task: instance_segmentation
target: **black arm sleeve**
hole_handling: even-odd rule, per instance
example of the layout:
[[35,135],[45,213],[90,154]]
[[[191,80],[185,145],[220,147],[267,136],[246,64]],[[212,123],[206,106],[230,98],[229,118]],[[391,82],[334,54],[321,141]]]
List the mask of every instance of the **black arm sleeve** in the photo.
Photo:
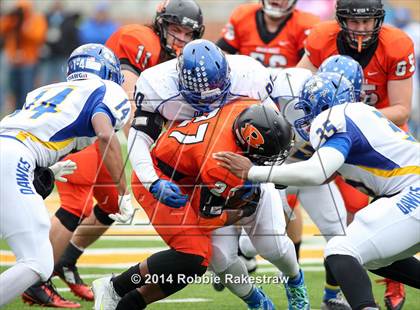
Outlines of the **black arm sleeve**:
[[237,49],[232,46],[222,38],[220,38],[216,43],[216,45],[224,51],[230,54],[235,54],[239,51]]
[[120,58],[121,69],[123,70],[127,70],[132,72],[138,75],[140,75],[142,71],[138,68],[134,66],[130,63],[128,59],[124,58],[122,58],[121,60]]
[[165,120],[159,113],[155,113],[144,111],[137,109],[131,126],[132,127],[147,134],[155,141],[156,141],[160,134],[162,130]]

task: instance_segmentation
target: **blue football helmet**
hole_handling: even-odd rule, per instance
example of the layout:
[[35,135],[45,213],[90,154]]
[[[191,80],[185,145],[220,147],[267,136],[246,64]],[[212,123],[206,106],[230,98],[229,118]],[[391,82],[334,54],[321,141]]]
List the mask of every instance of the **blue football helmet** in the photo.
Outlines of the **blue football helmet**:
[[[199,39],[191,42],[184,46],[182,53],[178,58],[177,68],[179,80],[179,88],[182,95],[188,103],[192,105],[197,110],[201,112],[208,112],[224,104],[231,84],[230,79],[230,69],[224,54],[215,44],[207,40]],[[220,101],[218,105],[209,106],[217,101]]]
[[352,58],[348,56],[338,55],[334,55],[326,59],[321,65],[318,72],[333,72],[341,74],[349,80],[353,84],[355,93],[356,101],[361,101],[361,96],[364,77],[363,70],[361,66],[357,61]]
[[120,85],[124,82],[124,78],[121,72],[120,61],[110,49],[100,44],[91,44],[87,44],[80,46],[73,51],[68,60],[67,65],[67,81],[74,80],[86,79],[94,75],[106,80],[110,80]]
[[322,112],[336,105],[352,102],[355,102],[354,88],[351,82],[344,77],[344,76],[337,73],[323,72],[315,75],[306,81],[299,97],[299,101],[295,106],[295,110],[303,110],[304,116],[295,120],[293,125],[298,133],[304,140],[309,141],[309,131],[312,121]]

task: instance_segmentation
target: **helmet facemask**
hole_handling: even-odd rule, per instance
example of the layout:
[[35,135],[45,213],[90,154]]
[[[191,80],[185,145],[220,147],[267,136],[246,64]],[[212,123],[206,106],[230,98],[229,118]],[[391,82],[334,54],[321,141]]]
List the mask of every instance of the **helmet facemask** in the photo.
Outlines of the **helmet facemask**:
[[[377,8],[373,7],[360,7],[348,5],[341,7],[338,1],[336,12],[336,18],[342,29],[349,44],[360,52],[377,41],[385,16],[385,12],[380,4]],[[374,25],[372,30],[363,31],[351,30],[348,26],[348,19],[355,20],[359,20],[374,19]]]
[[266,15],[274,19],[278,19],[284,17],[288,15],[292,12],[297,1],[298,0],[288,0],[286,8],[281,8],[281,7],[274,4],[275,3],[270,3],[270,0],[262,0],[263,10]]

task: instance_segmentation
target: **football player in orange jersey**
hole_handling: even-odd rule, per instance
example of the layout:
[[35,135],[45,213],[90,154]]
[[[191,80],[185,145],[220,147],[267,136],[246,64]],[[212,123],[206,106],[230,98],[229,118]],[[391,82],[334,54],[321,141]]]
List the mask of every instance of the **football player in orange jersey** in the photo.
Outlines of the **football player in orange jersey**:
[[[291,127],[279,113],[269,106],[255,105],[255,101],[247,99],[235,101],[200,117],[185,121],[165,132],[158,140],[152,152],[153,165],[161,180],[172,180],[189,198],[187,204],[181,209],[175,209],[158,200],[139,180],[133,171],[132,186],[135,197],[141,204],[157,232],[171,249],[156,253],[117,276],[100,278],[92,283],[95,296],[95,309],[145,309],[146,305],[171,295],[182,289],[193,279],[203,275],[210,261],[212,253],[211,232],[219,227],[231,225],[244,217],[249,217],[260,208],[259,202],[270,193],[261,187],[265,194],[260,194],[260,188],[242,181],[217,164],[212,154],[220,150],[229,150],[233,152],[245,154],[255,162],[283,161],[291,145],[292,134]],[[252,309],[274,309],[272,304],[264,306],[258,303]],[[271,193],[278,195],[273,186]],[[140,281],[133,281],[136,277]]]
[[[304,53],[304,41],[309,33],[311,28],[321,20],[315,15],[297,10],[295,7],[297,0],[263,0],[259,3],[244,4],[235,9],[232,14],[229,21],[222,31],[222,37],[218,40],[217,45],[226,52],[232,54],[238,53],[244,55],[248,55],[258,60],[266,66],[272,68],[286,68],[296,66]],[[288,222],[288,233],[294,243],[298,257],[301,243],[303,225],[301,212],[299,208],[294,208],[295,220]],[[288,196],[288,200],[293,208],[296,204],[296,197],[292,196]],[[223,288],[215,286],[218,291]]]
[[[323,60],[334,54],[349,55],[359,62],[363,68],[365,77],[364,88],[366,95],[365,102],[376,107],[390,120],[403,129],[407,129],[407,121],[411,112],[412,78],[416,67],[415,62],[413,42],[405,33],[398,29],[387,25],[382,25],[385,14],[381,0],[338,0],[336,8],[336,21],[325,22],[314,27],[306,42],[306,52],[298,66],[306,68],[315,72]],[[388,309],[400,309],[405,299],[404,287],[400,284],[393,281],[386,280],[387,287],[385,295],[385,302]],[[346,188],[341,187],[346,206],[353,213],[366,206],[368,201],[362,194],[351,187],[343,184]],[[361,204],[355,205],[354,196]],[[352,200],[345,200],[348,196]]]
[[[86,300],[93,300],[93,294],[89,287],[82,281],[77,270],[76,261],[82,255],[83,250],[99,238],[115,220],[122,222],[130,221],[134,212],[133,207],[123,210],[119,210],[118,194],[109,174],[102,162],[97,143],[80,152],[69,155],[67,159],[71,159],[79,165],[77,171],[70,177],[65,185],[56,183],[60,195],[61,205],[52,219],[50,238],[53,246],[56,265],[55,272],[70,288],[75,295]],[[122,72],[125,78],[123,86],[134,106],[134,87],[137,80],[142,71],[163,61],[174,58],[182,47],[191,40],[199,38],[203,35],[204,29],[202,13],[198,4],[194,1],[170,0],[159,3],[153,23],[149,26],[135,24],[122,26],[109,38],[106,44],[116,55],[120,59]],[[65,308],[77,308],[79,304],[66,300],[56,292],[54,288],[45,283],[34,286],[27,290],[23,296],[23,300],[28,303]],[[131,124],[130,120],[125,130],[126,134]],[[93,197],[98,203],[93,207]]]
[[268,67],[275,68],[295,67],[304,53],[304,41],[309,33],[311,28],[321,20],[318,17],[312,14],[300,11],[294,8],[297,0],[261,0],[262,3],[244,4],[235,9],[232,14],[229,21],[222,31],[222,37],[218,40],[217,45],[226,52],[232,54],[238,53],[244,55],[248,55],[258,60]]

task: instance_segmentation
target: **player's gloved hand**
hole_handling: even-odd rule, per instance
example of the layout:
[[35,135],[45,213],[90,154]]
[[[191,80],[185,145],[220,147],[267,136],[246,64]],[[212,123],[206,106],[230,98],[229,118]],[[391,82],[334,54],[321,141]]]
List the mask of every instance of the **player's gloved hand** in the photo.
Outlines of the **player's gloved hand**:
[[120,223],[126,223],[130,222],[135,212],[135,210],[131,202],[131,194],[121,196],[120,194],[118,197],[119,209],[119,213],[110,214],[107,216],[113,220]]
[[156,199],[170,207],[175,208],[181,208],[187,203],[188,199],[188,195],[183,195],[181,191],[177,185],[167,180],[159,179],[154,182],[150,187],[150,191]]
[[73,174],[77,167],[76,163],[70,160],[65,160],[67,161],[62,161],[58,162],[51,166],[49,168],[53,171],[55,179],[56,180],[60,182],[67,182],[67,179],[62,176]]

